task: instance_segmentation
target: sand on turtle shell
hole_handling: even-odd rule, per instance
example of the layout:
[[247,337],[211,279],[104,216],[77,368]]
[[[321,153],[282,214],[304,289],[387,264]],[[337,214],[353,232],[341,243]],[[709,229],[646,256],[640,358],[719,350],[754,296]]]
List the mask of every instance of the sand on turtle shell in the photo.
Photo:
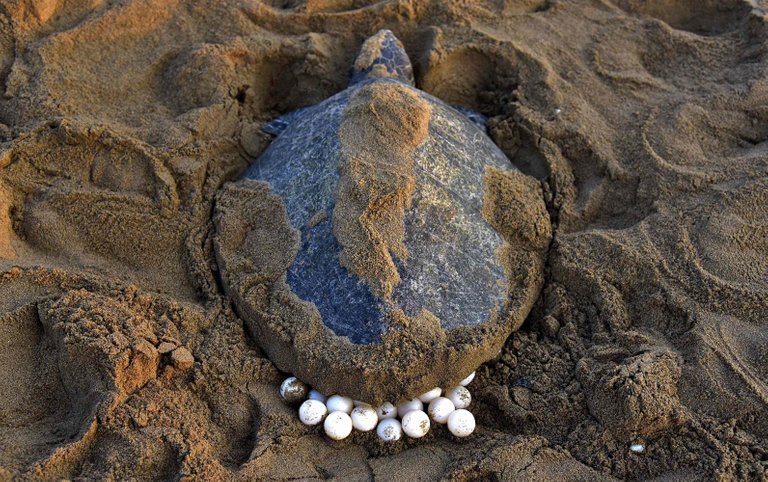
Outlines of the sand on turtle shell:
[[[455,1],[279,0],[236,2],[3,0],[0,7],[0,355],[0,479],[143,479],[248,480],[337,477],[352,480],[454,479],[551,480],[764,480],[768,427],[768,375],[765,361],[768,270],[767,62],[768,30],[761,1]],[[492,117],[490,132],[517,166],[540,180],[554,228],[541,295],[524,325],[505,342],[499,356],[482,367],[472,387],[479,430],[459,443],[438,428],[424,439],[385,446],[368,434],[355,434],[348,442],[332,443],[298,422],[295,411],[281,403],[276,391],[282,375],[257,346],[222,291],[211,238],[213,202],[222,185],[240,175],[270,141],[258,128],[273,115],[321,101],[346,86],[349,69],[363,40],[384,26],[393,29],[411,55],[418,86],[443,99],[473,107]],[[163,343],[185,348],[195,360],[191,368],[177,369]],[[647,446],[643,455],[627,450],[634,441]]]
[[[411,207],[411,200],[416,184],[414,172],[414,152],[427,136],[432,107],[416,93],[391,84],[365,85],[352,96],[345,110],[340,128],[341,157],[335,207],[333,213],[333,232],[342,249],[339,255],[339,263],[366,283],[374,294],[385,299],[391,299],[392,290],[401,281],[392,254],[401,259],[408,259],[408,252],[404,243],[405,231],[405,211]],[[360,125],[372,126],[372,129],[359,129]]]

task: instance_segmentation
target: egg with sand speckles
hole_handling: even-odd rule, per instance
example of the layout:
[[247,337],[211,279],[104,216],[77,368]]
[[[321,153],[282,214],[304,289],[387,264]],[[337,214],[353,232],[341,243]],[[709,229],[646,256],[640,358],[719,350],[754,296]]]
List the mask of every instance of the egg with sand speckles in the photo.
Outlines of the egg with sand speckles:
[[454,406],[458,409],[464,409],[468,407],[471,403],[472,398],[469,390],[462,386],[457,386],[447,391],[445,396],[453,402]]
[[402,419],[402,429],[405,434],[412,438],[420,438],[426,435],[430,428],[430,423],[429,418],[426,413],[421,410],[414,410],[407,413]]
[[386,418],[379,423],[377,427],[377,436],[385,442],[394,442],[400,440],[402,436],[402,427],[400,421],[394,418]]
[[464,409],[459,409],[451,413],[448,418],[448,423],[447,423],[449,431],[456,437],[466,437],[470,435],[474,432],[476,424],[474,417],[470,412]]
[[328,412],[327,408],[322,402],[315,400],[305,400],[299,408],[299,417],[302,423],[311,426],[319,424],[321,422]]
[[382,420],[389,418],[393,418],[397,416],[397,409],[392,403],[388,402],[384,402],[383,404],[379,406],[376,410],[378,418]]
[[328,437],[334,440],[341,440],[347,437],[351,432],[353,427],[351,418],[346,412],[336,411],[329,414],[325,420],[324,425],[324,431]]
[[375,410],[373,410],[370,406],[364,405],[356,407],[352,410],[351,417],[354,428],[365,433],[372,430],[376,427],[378,421],[378,417]]

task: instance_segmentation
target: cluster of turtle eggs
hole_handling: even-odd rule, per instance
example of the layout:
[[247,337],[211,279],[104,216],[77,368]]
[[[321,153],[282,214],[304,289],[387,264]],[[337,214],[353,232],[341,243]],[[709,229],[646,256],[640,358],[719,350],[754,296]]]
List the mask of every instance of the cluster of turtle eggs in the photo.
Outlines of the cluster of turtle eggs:
[[393,442],[401,439],[403,434],[411,438],[421,438],[428,433],[432,421],[439,424],[446,424],[448,429],[456,437],[467,437],[475,430],[475,418],[466,408],[471,404],[471,395],[467,387],[475,377],[474,371],[455,387],[444,391],[440,388],[434,388],[414,399],[402,402],[396,405],[386,402],[377,408],[365,403],[340,395],[325,396],[316,390],[312,389],[295,377],[289,377],[281,384],[280,395],[289,404],[301,404],[298,411],[301,422],[309,426],[316,426],[322,422],[325,433],[332,439],[341,440],[350,435],[353,429],[366,432],[376,429],[377,437],[386,442]]

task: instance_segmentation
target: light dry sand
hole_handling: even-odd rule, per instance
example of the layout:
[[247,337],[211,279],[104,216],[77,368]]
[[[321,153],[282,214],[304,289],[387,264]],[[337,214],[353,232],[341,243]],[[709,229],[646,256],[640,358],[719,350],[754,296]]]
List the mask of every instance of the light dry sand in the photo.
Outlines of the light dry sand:
[[[0,463],[0,478],[241,479],[328,478],[398,480],[417,479],[593,480],[608,478],[683,480],[768,478],[768,127],[768,5],[759,0],[411,1],[320,0],[198,1],[0,0]],[[360,42],[380,28],[390,28],[403,40],[414,64],[418,86],[447,101],[467,105],[490,115],[492,137],[523,171],[541,180],[554,229],[541,296],[523,327],[508,340],[500,356],[480,369],[473,387],[479,429],[473,437],[458,442],[439,429],[423,439],[384,446],[368,433],[334,444],[305,426],[277,398],[280,374],[251,340],[223,294],[211,243],[213,201],[225,182],[236,179],[270,141],[259,125],[280,112],[318,102],[343,88]],[[648,446],[641,456],[627,450],[637,440]]]

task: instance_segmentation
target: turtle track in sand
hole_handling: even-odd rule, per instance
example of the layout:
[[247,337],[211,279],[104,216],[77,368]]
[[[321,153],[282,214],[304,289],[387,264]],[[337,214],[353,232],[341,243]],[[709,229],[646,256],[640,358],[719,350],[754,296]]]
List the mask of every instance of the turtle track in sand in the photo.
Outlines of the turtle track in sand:
[[84,437],[93,422],[92,404],[86,398],[69,393],[60,373],[60,354],[55,337],[50,333],[50,328],[43,325],[38,315],[38,305],[32,303],[4,313],[0,318],[0,408],[0,445],[3,449],[0,453],[0,466],[18,468],[48,457],[58,448],[75,444]]

